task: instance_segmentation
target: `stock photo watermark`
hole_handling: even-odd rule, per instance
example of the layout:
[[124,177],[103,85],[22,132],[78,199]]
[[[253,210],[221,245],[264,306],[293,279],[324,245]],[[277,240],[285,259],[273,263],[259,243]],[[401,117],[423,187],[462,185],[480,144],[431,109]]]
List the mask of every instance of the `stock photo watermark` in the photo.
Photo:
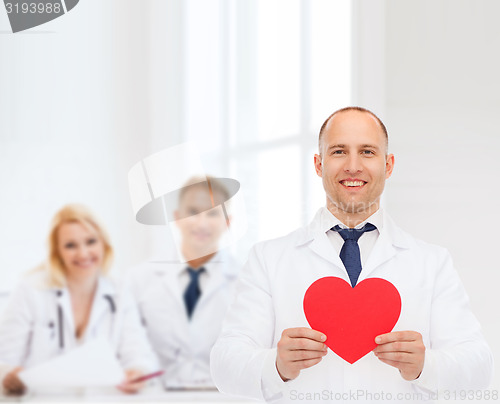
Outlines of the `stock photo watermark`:
[[361,389],[342,392],[336,392],[325,389],[320,391],[311,391],[303,392],[296,390],[289,391],[289,399],[292,401],[350,401],[373,401],[371,402],[382,401],[402,402],[409,401],[450,400],[457,401],[490,401],[495,402],[499,401],[499,394],[498,390],[445,390],[431,393],[417,392],[387,392],[382,390],[375,392]]
[[67,13],[78,4],[79,0],[4,0],[5,8],[7,12],[12,31],[14,33],[27,30],[34,27],[44,24],[57,18]]

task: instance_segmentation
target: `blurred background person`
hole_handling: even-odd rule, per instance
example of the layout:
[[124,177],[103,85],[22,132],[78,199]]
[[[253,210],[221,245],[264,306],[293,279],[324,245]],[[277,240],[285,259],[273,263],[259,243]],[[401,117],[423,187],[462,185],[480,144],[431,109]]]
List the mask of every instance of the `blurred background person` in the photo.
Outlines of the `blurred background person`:
[[175,224],[180,233],[179,248],[181,259],[173,254],[161,260],[153,259],[133,269],[130,278],[130,283],[138,302],[140,312],[151,342],[165,372],[163,379],[166,388],[215,388],[211,378],[209,361],[210,351],[220,331],[223,319],[233,295],[233,286],[241,265],[225,250],[219,250],[221,239],[229,228],[231,219],[223,207],[232,196],[222,181],[212,177],[193,177],[186,182],[178,194],[177,208],[174,213]]
[[126,379],[117,388],[127,393],[134,393],[143,387],[144,383],[129,383],[133,379],[156,369],[157,363],[142,326],[132,296],[121,293],[116,284],[107,277],[113,256],[113,250],[107,233],[95,217],[84,205],[65,205],[53,218],[48,239],[48,261],[27,275],[21,282],[11,296],[0,320],[0,378],[5,394],[23,394],[27,389],[17,374],[22,370],[40,364],[69,351],[92,339],[100,337],[106,338],[113,344],[118,358],[125,371]]

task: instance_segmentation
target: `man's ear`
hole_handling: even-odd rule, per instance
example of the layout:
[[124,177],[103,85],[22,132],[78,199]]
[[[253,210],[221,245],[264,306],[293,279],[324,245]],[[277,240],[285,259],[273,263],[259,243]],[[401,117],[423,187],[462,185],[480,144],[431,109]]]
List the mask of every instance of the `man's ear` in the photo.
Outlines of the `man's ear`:
[[315,154],[314,157],[314,163],[316,174],[320,177],[322,177],[322,158],[319,154]]
[[386,156],[386,174],[385,178],[388,179],[392,174],[394,168],[395,160],[393,153]]

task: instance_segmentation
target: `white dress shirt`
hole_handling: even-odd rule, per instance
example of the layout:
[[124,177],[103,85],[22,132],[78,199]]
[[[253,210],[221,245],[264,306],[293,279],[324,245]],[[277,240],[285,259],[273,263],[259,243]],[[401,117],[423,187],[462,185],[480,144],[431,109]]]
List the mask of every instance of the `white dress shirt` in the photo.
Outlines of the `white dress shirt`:
[[[377,240],[380,233],[383,229],[383,213],[382,209],[379,209],[367,219],[355,227],[355,229],[360,229],[367,223],[371,223],[377,227],[377,229],[373,231],[363,233],[360,237],[358,241],[360,252],[362,267],[364,266]],[[338,225],[342,228],[346,229],[349,227],[344,224],[329,211],[325,209],[330,215],[325,215],[327,219],[325,226],[329,226],[326,231],[327,236],[339,256],[344,242],[342,237],[337,231],[331,230],[334,226]]]

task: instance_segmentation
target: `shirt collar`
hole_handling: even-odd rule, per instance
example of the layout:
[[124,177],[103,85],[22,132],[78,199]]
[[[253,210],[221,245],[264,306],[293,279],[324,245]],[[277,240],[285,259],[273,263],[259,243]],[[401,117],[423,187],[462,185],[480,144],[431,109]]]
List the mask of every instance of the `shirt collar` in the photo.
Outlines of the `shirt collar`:
[[[411,236],[396,226],[388,214],[381,208],[357,227],[363,226],[367,221],[377,226],[380,236],[384,236],[390,243],[397,247],[408,248],[414,243]],[[342,225],[339,219],[334,216],[326,207],[322,207],[317,212],[311,223],[301,230],[296,241],[297,246],[302,245],[318,237],[324,237],[329,230],[336,225]]]
[[[189,266],[182,255],[178,252],[174,253],[170,251],[170,254],[158,254],[148,261],[147,264],[152,266],[154,273],[160,276],[180,276],[185,273],[187,273],[186,268]],[[234,267],[239,265],[231,258],[231,254],[224,249],[221,249],[207,262],[203,266],[208,274],[222,271],[223,274],[228,277],[234,277],[236,272]]]
[[[325,207],[323,207],[320,214],[321,216],[321,230],[325,232],[325,233],[335,226],[337,225],[343,228],[349,228],[343,223],[335,216]],[[382,208],[380,208],[364,221],[356,226],[355,225],[355,229],[359,229],[363,227],[366,223],[370,223],[376,226],[379,233],[382,232],[384,225],[384,213]]]
[[[205,273],[206,273],[210,276],[212,272],[213,272],[215,268],[214,267],[219,263],[224,261],[223,256],[224,254],[220,250],[216,252],[216,253],[210,260],[206,262],[201,266],[205,269]],[[183,275],[182,274],[185,270],[187,274],[187,269],[189,265],[185,260],[185,258],[181,255],[184,262],[183,263],[179,265],[178,270],[177,270],[179,275]]]

